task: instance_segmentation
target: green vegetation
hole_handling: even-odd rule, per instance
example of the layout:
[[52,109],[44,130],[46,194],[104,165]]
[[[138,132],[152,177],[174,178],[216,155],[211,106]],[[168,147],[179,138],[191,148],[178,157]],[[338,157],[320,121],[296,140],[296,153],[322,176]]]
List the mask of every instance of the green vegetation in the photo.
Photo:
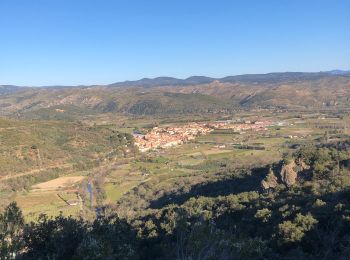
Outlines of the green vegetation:
[[[0,159],[4,166],[0,176],[1,215],[0,220],[1,258],[43,259],[47,258],[64,259],[197,259],[231,259],[233,255],[238,259],[285,259],[346,258],[349,251],[348,228],[350,207],[348,201],[350,182],[349,131],[343,126],[350,122],[346,114],[340,112],[335,118],[333,114],[304,113],[285,111],[259,110],[259,116],[253,111],[239,111],[234,116],[212,115],[136,116],[104,113],[84,117],[80,123],[65,120],[55,121],[0,119],[1,154]],[[194,121],[205,122],[231,119],[238,122],[264,120],[275,123],[264,131],[245,131],[217,130],[175,147],[141,153],[135,149],[131,132],[145,133],[155,126],[163,127],[189,123]],[[187,99],[179,94],[166,94],[167,98]],[[16,225],[16,230],[7,228]],[[89,184],[92,194],[90,202]]]
[[0,119],[0,127],[1,153],[0,162],[2,169],[0,176],[7,176],[16,173],[25,173],[32,170],[44,170],[49,167],[60,167],[65,164],[71,164],[72,167],[80,167],[82,163],[87,167],[91,167],[105,158],[107,154],[132,141],[131,135],[122,133],[118,134],[114,129],[99,127],[90,127],[77,123],[73,123],[49,121],[21,121],[4,119]]
[[[0,192],[1,196],[0,207],[12,200],[17,194],[29,192],[34,184],[40,183],[70,174],[85,175],[84,171],[91,170],[112,161],[121,156],[125,157],[129,153],[134,152],[132,136],[127,133],[121,133],[112,127],[106,126],[89,126],[78,123],[74,123],[58,121],[35,121],[13,120],[2,118],[0,120],[0,139],[1,143],[0,150],[0,163],[1,167],[0,176]],[[46,205],[42,205],[42,208],[52,208],[49,200]],[[26,207],[26,203],[21,203]],[[57,214],[60,212],[56,209]]]
[[[247,170],[239,170],[233,165],[220,160],[203,169],[210,171],[216,169],[216,177],[196,185],[191,184],[188,189],[184,188],[181,192],[168,192],[157,198],[148,198],[150,204],[147,210],[136,210],[136,214],[123,219],[116,217],[114,207],[104,207],[99,217],[93,222],[59,216],[55,218],[40,217],[37,221],[25,225],[20,211],[14,203],[10,204],[0,216],[0,235],[3,239],[0,252],[4,258],[22,254],[25,258],[87,258],[85,257],[128,259],[154,259],[199,258],[204,257],[226,259],[234,255],[238,259],[278,259],[282,258],[297,259],[315,259],[321,257],[332,259],[346,258],[350,249],[349,232],[350,206],[348,202],[350,183],[350,171],[348,166],[350,142],[339,142],[332,144],[306,145],[295,151],[291,157],[291,161],[299,161],[305,163],[303,167],[297,170],[299,177],[297,182],[290,187],[286,186],[278,176],[278,186],[268,190],[261,190],[260,183],[269,171],[277,171],[280,164]],[[145,196],[146,188],[142,192],[141,185],[136,192],[141,196]],[[319,163],[324,164],[323,174],[319,175]],[[147,189],[156,189],[151,183]],[[164,161],[163,157],[155,160]]]

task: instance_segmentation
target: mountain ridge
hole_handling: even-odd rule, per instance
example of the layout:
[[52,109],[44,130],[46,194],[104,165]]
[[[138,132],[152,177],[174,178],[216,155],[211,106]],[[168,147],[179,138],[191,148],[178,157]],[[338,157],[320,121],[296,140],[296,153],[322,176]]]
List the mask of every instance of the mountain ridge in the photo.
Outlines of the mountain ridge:
[[11,90],[9,89],[36,88],[51,88],[55,89],[66,88],[86,88],[106,86],[109,87],[147,87],[170,86],[180,86],[206,84],[211,83],[215,81],[223,83],[250,83],[254,82],[259,83],[274,83],[285,80],[295,81],[300,80],[310,80],[330,76],[350,76],[350,70],[341,70],[335,69],[330,71],[310,72],[276,72],[253,74],[245,74],[231,75],[223,77],[212,77],[195,75],[183,79],[169,76],[161,76],[153,78],[147,78],[147,77],[137,80],[129,80],[107,84],[76,85],[60,85],[38,86],[24,86],[0,84],[0,94],[3,94],[3,89]]
[[254,82],[259,83],[275,83],[286,80],[290,81],[311,80],[323,77],[332,76],[350,76],[350,71],[344,70],[330,70],[332,71],[310,72],[276,72],[260,74],[244,74],[224,77],[220,78],[216,78],[204,76],[193,76],[183,79],[176,78],[172,77],[167,77],[145,78],[139,80],[131,81],[126,81],[113,83],[108,85],[110,87],[120,87],[141,86],[146,87],[167,86],[165,85],[174,86],[178,86],[195,85],[211,83],[217,81],[223,83],[250,83]]
[[17,88],[13,87],[0,95],[0,115],[11,115],[17,117],[40,119],[61,118],[80,118],[85,115],[90,115],[104,113],[123,113],[137,115],[212,113],[226,113],[241,109],[263,108],[300,110],[301,109],[350,109],[350,73],[337,71],[333,72],[306,73],[298,72],[243,75],[222,78],[221,80],[200,76],[194,76],[184,80],[168,77],[161,77],[154,79],[146,79],[136,82],[120,83],[120,85],[100,85],[72,87]]

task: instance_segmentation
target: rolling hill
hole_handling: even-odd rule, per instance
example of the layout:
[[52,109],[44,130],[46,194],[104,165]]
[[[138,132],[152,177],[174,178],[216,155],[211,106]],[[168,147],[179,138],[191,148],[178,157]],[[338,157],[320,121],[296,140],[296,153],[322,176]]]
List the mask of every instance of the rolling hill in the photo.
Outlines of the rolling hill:
[[10,85],[0,85],[0,95],[5,94],[13,93],[19,91],[21,88],[22,90],[22,87]]
[[199,76],[191,77],[183,80],[169,77],[161,77],[153,79],[146,79],[116,83],[104,86],[47,87],[35,88],[4,87],[0,95],[1,114],[27,118],[56,119],[72,119],[86,115],[91,115],[103,113],[123,113],[139,115],[173,114],[214,113],[236,109],[263,108],[302,109],[327,109],[338,108],[345,109],[349,108],[350,90],[350,73],[346,71],[331,71],[327,72],[310,73],[294,72],[231,76],[219,79]]

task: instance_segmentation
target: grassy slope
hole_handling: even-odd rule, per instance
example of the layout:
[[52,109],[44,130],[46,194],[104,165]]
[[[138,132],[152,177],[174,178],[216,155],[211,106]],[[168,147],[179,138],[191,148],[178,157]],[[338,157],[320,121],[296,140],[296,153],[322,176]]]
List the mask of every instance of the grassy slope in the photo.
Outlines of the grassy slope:
[[2,169],[0,174],[3,176],[32,170],[40,168],[44,168],[57,165],[58,166],[68,163],[73,164],[80,162],[84,162],[99,158],[104,154],[110,152],[112,148],[109,142],[108,138],[111,132],[109,129],[89,127],[74,123],[47,121],[21,121],[4,119],[0,119],[0,135],[1,145],[0,162]]

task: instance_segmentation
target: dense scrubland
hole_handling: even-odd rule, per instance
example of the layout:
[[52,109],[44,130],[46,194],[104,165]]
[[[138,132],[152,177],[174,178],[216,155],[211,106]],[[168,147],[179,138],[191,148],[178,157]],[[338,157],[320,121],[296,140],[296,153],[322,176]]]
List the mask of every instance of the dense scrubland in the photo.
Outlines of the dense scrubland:
[[[105,206],[98,218],[92,222],[77,218],[58,216],[54,218],[48,218],[43,215],[37,221],[25,224],[20,209],[13,203],[6,207],[0,217],[1,252],[2,256],[13,256],[36,259],[41,258],[76,258],[159,259],[177,258],[182,259],[196,258],[205,259],[229,259],[233,256],[238,259],[255,258],[278,259],[282,258],[309,259],[322,257],[326,259],[342,258],[346,259],[349,252],[349,187],[350,183],[349,158],[350,143],[344,142],[304,145],[276,163],[248,169],[239,169],[224,160],[204,168],[208,172],[215,168],[214,178],[196,185],[182,183],[178,192],[171,192],[153,200],[149,198],[150,204],[147,211],[135,209],[136,215],[125,217],[115,214],[115,207]],[[282,168],[294,162],[295,182],[290,185],[282,175]],[[142,191],[140,186],[135,192],[142,198],[148,190]],[[264,189],[263,181],[269,181],[271,187]],[[198,168],[203,169],[201,164]]]

